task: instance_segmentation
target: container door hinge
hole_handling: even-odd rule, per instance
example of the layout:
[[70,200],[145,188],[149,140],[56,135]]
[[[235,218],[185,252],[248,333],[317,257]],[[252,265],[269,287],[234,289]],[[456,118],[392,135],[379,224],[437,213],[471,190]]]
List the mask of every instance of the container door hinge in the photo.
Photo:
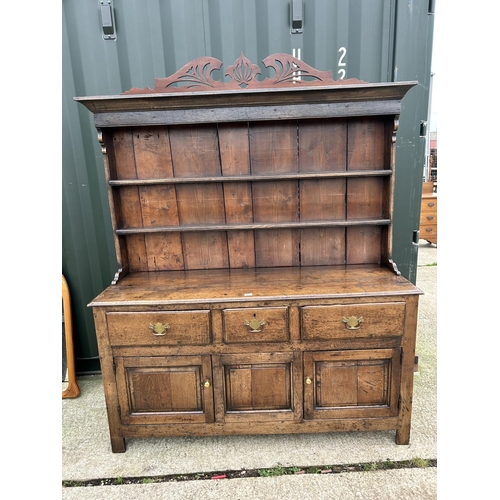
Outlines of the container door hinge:
[[427,135],[427,121],[423,120],[421,120],[420,125],[420,137],[426,137]]
[[413,233],[413,239],[412,243],[415,245],[418,245],[420,237],[420,231],[418,230],[414,230]]
[[116,40],[116,33],[114,12],[112,2],[112,0],[99,0],[100,18],[101,24],[102,36],[103,40]]
[[291,34],[299,34],[303,33],[303,23],[304,13],[303,0],[291,0],[290,9],[290,16]]

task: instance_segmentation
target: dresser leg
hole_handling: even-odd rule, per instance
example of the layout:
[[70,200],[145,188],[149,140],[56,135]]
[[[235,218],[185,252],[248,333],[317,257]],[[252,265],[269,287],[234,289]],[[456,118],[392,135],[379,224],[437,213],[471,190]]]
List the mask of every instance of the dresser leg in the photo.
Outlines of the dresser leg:
[[396,431],[396,437],[395,441],[397,445],[408,445],[410,440],[410,427],[399,430]]
[[127,450],[126,449],[125,439],[123,438],[118,437],[114,438],[112,436],[111,440],[111,444],[112,452],[115,453],[123,453]]

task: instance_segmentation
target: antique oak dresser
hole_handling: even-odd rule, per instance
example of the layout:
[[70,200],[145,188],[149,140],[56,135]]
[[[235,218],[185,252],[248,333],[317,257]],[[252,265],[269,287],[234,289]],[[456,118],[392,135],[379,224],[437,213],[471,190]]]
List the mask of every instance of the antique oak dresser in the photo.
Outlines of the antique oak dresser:
[[126,451],[125,438],[394,430],[396,444],[409,444],[418,299],[421,291],[402,276],[392,258],[395,141],[402,98],[417,82],[369,84],[356,79],[333,81],[331,71],[319,71],[288,55],[278,53],[263,60],[268,75],[242,55],[223,73],[221,61],[207,56],[190,62],[170,77],[156,79],[154,88],[132,89],[120,95],[74,98],[93,113],[103,153],[118,269],[111,285],[92,301],[113,453]]

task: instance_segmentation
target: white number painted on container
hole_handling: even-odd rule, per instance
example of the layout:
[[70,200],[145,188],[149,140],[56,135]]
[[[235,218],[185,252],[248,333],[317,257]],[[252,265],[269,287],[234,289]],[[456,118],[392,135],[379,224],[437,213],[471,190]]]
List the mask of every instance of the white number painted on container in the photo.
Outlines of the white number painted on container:
[[[347,52],[347,49],[344,47],[340,47],[338,51],[339,53],[340,51],[341,55],[338,62],[338,67],[345,67],[347,63],[343,62]],[[338,70],[338,74],[340,75],[339,79],[344,79],[346,74],[346,73],[345,69],[341,68]]]

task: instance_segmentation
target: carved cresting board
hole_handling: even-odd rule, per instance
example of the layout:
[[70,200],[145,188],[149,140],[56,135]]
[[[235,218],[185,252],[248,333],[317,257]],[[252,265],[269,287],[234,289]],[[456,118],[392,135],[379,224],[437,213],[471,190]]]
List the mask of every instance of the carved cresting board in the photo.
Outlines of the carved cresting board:
[[229,82],[212,79],[212,73],[221,69],[223,63],[218,59],[211,57],[201,57],[190,62],[169,77],[155,79],[155,85],[153,89],[149,88],[139,89],[134,87],[121,95],[146,94],[170,92],[183,92],[201,88],[220,90],[260,89],[265,88],[295,86],[307,82],[307,86],[316,85],[335,84],[342,85],[367,83],[353,78],[346,80],[333,80],[332,71],[319,71],[296,58],[282,53],[268,56],[263,61],[266,68],[273,68],[275,72],[274,76],[260,81],[256,77],[262,73],[259,66],[250,62],[243,54],[231,65],[227,68],[224,75],[230,78]]

